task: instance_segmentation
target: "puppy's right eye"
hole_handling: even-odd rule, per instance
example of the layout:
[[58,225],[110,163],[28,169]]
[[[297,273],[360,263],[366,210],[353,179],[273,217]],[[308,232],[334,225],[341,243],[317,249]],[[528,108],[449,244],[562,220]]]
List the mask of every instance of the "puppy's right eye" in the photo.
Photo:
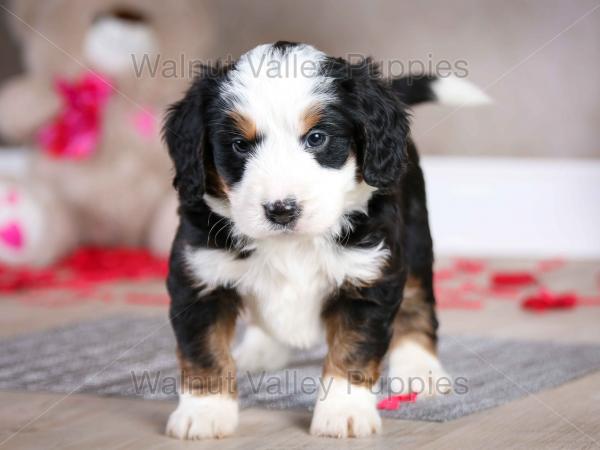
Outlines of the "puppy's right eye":
[[232,147],[235,151],[239,153],[244,154],[250,151],[251,147],[250,143],[242,139],[234,139],[232,143]]
[[305,140],[305,145],[309,148],[315,149],[324,146],[328,142],[329,138],[326,133],[319,130],[312,130],[307,136]]

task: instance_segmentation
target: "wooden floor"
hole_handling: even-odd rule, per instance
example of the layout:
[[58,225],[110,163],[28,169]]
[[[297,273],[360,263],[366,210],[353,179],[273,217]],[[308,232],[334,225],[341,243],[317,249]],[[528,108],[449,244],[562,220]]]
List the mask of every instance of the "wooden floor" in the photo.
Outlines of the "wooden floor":
[[[130,449],[213,448],[217,449],[252,448],[355,448],[494,449],[498,448],[541,449],[555,449],[600,448],[600,372],[490,410],[445,423],[384,420],[384,434],[373,438],[343,441],[313,438],[307,432],[310,421],[310,413],[251,409],[242,411],[239,430],[235,436],[218,441],[198,442],[180,442],[163,436],[164,423],[175,403],[98,397],[76,394],[68,396],[54,394],[0,391],[0,448],[19,449],[90,449],[101,448]],[[513,301],[489,301],[482,310],[440,310],[442,333],[487,335],[536,339],[600,343],[600,307],[579,308],[571,311],[536,314],[524,312]],[[165,307],[134,306],[118,303],[91,302],[59,308],[36,307],[10,298],[0,298],[0,335],[5,337],[126,311],[133,314],[166,315]],[[576,289],[580,292],[597,295],[600,264],[594,263],[573,264],[551,276],[549,282],[554,289]]]

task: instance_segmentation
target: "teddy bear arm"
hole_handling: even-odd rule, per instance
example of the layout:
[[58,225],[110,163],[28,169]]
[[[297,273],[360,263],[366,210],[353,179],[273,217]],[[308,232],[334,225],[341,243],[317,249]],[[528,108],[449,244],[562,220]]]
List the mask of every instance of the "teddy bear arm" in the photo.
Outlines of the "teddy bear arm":
[[9,142],[17,144],[29,143],[41,126],[48,122],[60,110],[60,99],[48,83],[28,76],[20,76],[9,80],[0,87],[0,135]]
[[177,210],[178,206],[177,196],[174,190],[170,190],[159,203],[155,212],[147,237],[147,244],[151,250],[156,256],[165,257],[169,255],[170,250],[179,222]]

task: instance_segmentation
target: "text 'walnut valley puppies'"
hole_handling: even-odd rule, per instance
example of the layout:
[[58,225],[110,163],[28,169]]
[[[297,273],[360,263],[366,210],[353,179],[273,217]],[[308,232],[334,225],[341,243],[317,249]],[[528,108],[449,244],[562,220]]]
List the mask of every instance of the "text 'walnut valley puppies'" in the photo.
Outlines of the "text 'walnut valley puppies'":
[[[197,77],[184,98],[172,107],[163,132],[176,169],[175,183],[180,199],[180,225],[172,250],[168,286],[172,301],[170,315],[177,339],[182,381],[179,405],[168,420],[167,433],[178,438],[197,439],[230,435],[237,427],[236,363],[249,370],[274,369],[286,364],[291,351],[327,341],[329,350],[324,363],[322,386],[328,386],[327,394],[318,396],[310,429],[313,435],[341,437],[370,435],[382,429],[372,388],[379,378],[381,361],[389,350],[390,377],[401,382],[397,393],[414,391],[411,379],[433,381],[447,377],[436,356],[437,331],[432,280],[433,254],[426,207],[424,182],[415,147],[410,138],[406,105],[432,100],[457,99],[472,103],[485,100],[485,95],[463,80],[430,78],[383,80],[370,60],[356,64],[327,56],[309,45],[281,42],[255,48],[230,65],[211,69]],[[229,349],[238,314],[244,309],[252,320],[235,358]]]

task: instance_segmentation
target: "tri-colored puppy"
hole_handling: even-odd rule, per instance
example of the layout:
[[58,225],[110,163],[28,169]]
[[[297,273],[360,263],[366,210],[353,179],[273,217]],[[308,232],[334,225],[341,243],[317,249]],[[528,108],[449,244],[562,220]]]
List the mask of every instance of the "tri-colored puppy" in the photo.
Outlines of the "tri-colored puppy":
[[[174,183],[180,197],[180,226],[172,250],[168,287],[172,300],[170,316],[177,339],[182,381],[179,405],[168,421],[167,432],[174,437],[192,439],[219,437],[233,433],[239,420],[235,385],[236,361],[242,369],[273,369],[284,365],[293,349],[310,347],[326,339],[329,349],[322,372],[328,395],[319,395],[311,425],[311,434],[338,437],[370,435],[382,429],[372,387],[379,377],[381,361],[389,350],[390,373],[403,393],[414,390],[411,379],[424,381],[429,394],[436,390],[435,382],[445,375],[436,355],[437,326],[432,278],[433,258],[423,179],[415,147],[409,136],[408,105],[424,101],[463,98],[466,103],[485,99],[482,93],[462,80],[430,78],[383,80],[370,60],[355,64],[326,55],[309,45],[280,42],[251,49],[234,64],[208,69],[196,79],[183,99],[171,108],[163,131],[176,171]],[[237,318],[243,309],[252,320],[235,359],[230,348]]]

